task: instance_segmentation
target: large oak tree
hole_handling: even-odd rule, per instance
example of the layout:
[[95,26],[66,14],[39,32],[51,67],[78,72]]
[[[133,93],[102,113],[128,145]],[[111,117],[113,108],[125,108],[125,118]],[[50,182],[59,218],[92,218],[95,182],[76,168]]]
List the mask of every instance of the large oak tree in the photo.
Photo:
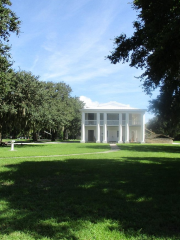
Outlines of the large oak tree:
[[71,96],[72,88],[63,82],[59,82],[57,83],[40,81],[38,76],[34,76],[31,72],[21,71],[17,72],[13,71],[7,74],[7,78],[11,80],[10,88],[1,99],[0,112],[0,121],[1,125],[0,134],[2,132],[8,134],[8,133],[12,136],[17,136],[18,134],[27,135],[33,134],[33,140],[36,141],[39,132],[50,132],[52,140],[55,140],[60,132],[68,130],[74,135],[78,134],[80,128],[81,118],[80,109],[83,105],[79,99]]
[[[13,32],[17,34],[19,34],[20,24],[20,22],[18,18],[14,12],[10,9],[11,3],[9,0],[0,0],[0,109],[3,107],[2,104],[2,100],[4,96],[5,93],[10,90],[11,78],[8,77],[8,73],[12,71],[10,67],[12,66],[12,62],[10,52],[10,46],[8,45],[10,34]],[[0,143],[1,141],[1,136],[2,124],[0,121]],[[1,111],[0,110],[0,115],[1,115]]]
[[10,70],[12,63],[10,52],[10,46],[8,45],[10,34],[14,32],[18,35],[20,30],[20,21],[19,19],[14,12],[10,9],[11,3],[11,1],[7,0],[0,0],[0,94],[2,94],[8,89],[9,85],[8,79],[6,78],[7,74]]
[[[179,96],[180,88],[180,0],[155,0],[157,1],[149,0],[133,0],[132,6],[137,13],[137,20],[133,22],[134,32],[131,37],[127,37],[126,34],[122,34],[114,39],[114,49],[107,58],[114,64],[121,62],[129,62],[131,67],[141,68],[143,70],[143,74],[139,78],[141,79],[144,91],[149,95],[155,88],[159,87],[160,94],[155,102],[155,100],[151,101],[151,108],[155,113],[155,107],[157,113],[161,114],[161,117],[167,120],[173,111],[175,115],[178,111],[180,112]],[[169,88],[168,103],[165,101],[161,102],[161,104],[157,104],[157,101],[162,100],[167,94]],[[174,121],[174,125],[178,127],[178,121]]]

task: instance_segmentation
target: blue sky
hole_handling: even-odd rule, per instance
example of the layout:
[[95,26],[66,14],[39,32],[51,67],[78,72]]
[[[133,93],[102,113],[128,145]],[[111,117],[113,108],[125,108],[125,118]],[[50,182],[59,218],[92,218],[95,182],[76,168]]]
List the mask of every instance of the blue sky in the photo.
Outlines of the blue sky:
[[[71,86],[73,91],[72,95],[80,97],[91,107],[113,104],[120,106],[147,109],[150,97],[145,94],[142,89],[140,80],[134,77],[141,74],[140,70],[134,68],[130,68],[128,64],[111,64],[109,60],[105,60],[105,56],[107,56],[113,48],[113,38],[125,32],[129,37],[133,32],[132,23],[136,18],[136,13],[128,2],[124,0],[42,0],[35,1],[29,0],[11,0],[12,4],[11,9],[15,12],[22,22],[21,25],[21,33],[19,37],[12,35],[10,41],[12,48],[11,52],[13,57],[15,69],[21,68],[21,70],[31,71],[35,75],[40,76],[40,80],[58,82],[63,81]],[[154,116],[148,113],[146,113],[146,120]],[[154,97],[158,93],[154,93]]]

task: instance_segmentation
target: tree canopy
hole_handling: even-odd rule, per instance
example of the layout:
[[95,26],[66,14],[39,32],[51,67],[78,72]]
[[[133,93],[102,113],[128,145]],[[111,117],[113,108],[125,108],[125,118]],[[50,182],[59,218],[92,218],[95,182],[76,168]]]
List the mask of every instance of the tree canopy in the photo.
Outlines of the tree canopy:
[[170,126],[178,127],[180,120],[180,103],[179,99],[180,91],[180,15],[180,0],[166,0],[168,1],[160,0],[155,1],[149,0],[134,0],[132,4],[133,9],[137,12],[137,20],[133,22],[134,32],[131,37],[127,37],[126,34],[122,34],[114,39],[114,49],[107,58],[114,64],[121,62],[129,62],[130,66],[142,69],[143,73],[139,78],[141,79],[143,88],[147,94],[151,94],[153,90],[159,87],[160,91],[160,95],[155,99],[151,101],[149,110],[156,114],[164,121],[171,122]]
[[72,134],[76,135],[79,134],[80,128],[80,117],[81,115],[79,109],[83,107],[83,103],[78,98],[70,96],[72,91],[71,87],[63,82],[59,82],[57,83],[40,81],[38,76],[33,75],[33,73],[21,70],[16,71],[12,69],[12,61],[10,53],[10,46],[8,45],[10,34],[13,33],[19,34],[21,22],[14,12],[10,9],[11,1],[7,0],[0,0],[0,143],[2,138],[2,133],[14,136],[19,134],[26,135],[33,135],[34,140],[37,140],[37,133],[42,132],[49,132],[53,141],[59,133],[70,130]]
[[73,136],[79,135],[81,120],[81,115],[79,110],[83,107],[83,103],[76,97],[71,96],[72,88],[63,82],[59,82],[57,83],[40,81],[38,76],[34,76],[31,72],[21,71],[13,71],[7,74],[7,78],[10,79],[9,89],[5,92],[3,96],[0,96],[0,133],[9,134],[15,136],[19,134],[30,136],[29,135],[33,134],[33,139],[37,141],[37,133],[45,131],[51,133],[51,139],[54,140],[63,132],[65,137],[65,131],[70,131]]
[[177,84],[175,80],[173,83],[168,83],[162,87],[160,93],[157,97],[157,98],[150,101],[149,110],[157,116],[158,124],[161,125],[161,129],[164,128],[163,130],[164,132],[172,137],[176,137],[175,136],[180,134],[180,88]]
[[20,30],[20,21],[19,19],[13,11],[9,8],[12,5],[10,0],[0,0],[0,94],[2,94],[7,90],[9,86],[9,82],[7,78],[7,73],[12,70],[9,68],[12,66],[12,62],[10,52],[10,46],[7,44],[9,41],[10,34],[14,32],[18,35]]
[[115,48],[107,58],[114,64],[121,61],[124,62],[130,62],[130,66],[144,69],[144,73],[140,76],[143,81],[143,86],[146,93],[151,93],[152,90],[158,86],[162,86],[179,78],[180,68],[180,32],[179,28],[180,24],[180,0],[166,0],[168,1],[160,0],[155,1],[149,0],[133,0],[132,7],[138,12],[138,19],[133,23],[134,33],[131,37],[127,37],[125,33],[115,38],[114,42]]
[[19,34],[20,26],[20,21],[18,17],[17,18],[16,14],[8,7],[12,5],[11,1],[7,0],[0,0],[0,17],[1,21],[0,28],[0,38],[5,41],[7,42],[9,41],[10,33],[10,32],[14,32],[17,34]]

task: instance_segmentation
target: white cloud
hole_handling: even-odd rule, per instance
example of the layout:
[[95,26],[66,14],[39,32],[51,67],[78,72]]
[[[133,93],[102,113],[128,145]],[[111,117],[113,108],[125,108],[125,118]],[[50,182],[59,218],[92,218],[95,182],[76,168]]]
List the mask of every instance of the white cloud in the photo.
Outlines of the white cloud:
[[[56,81],[60,79],[68,83],[79,83],[91,81],[93,78],[109,76],[111,74],[120,71],[120,66],[111,65],[109,61],[103,60],[109,51],[109,47],[108,47],[110,40],[106,41],[107,36],[105,36],[115,16],[116,18],[118,1],[114,1],[114,4],[109,4],[109,1],[103,2],[101,11],[95,10],[93,9],[86,14],[82,14],[81,18],[77,18],[82,21],[77,21],[76,31],[72,30],[69,34],[69,30],[63,28],[62,20],[60,22],[58,28],[63,29],[63,32],[56,35],[53,33],[54,29],[47,33],[44,41],[42,45],[42,50],[45,50],[42,60],[41,65],[44,69],[43,74],[41,74],[43,81],[51,80]],[[78,17],[78,10],[84,7],[90,0],[81,0],[77,3],[68,5],[68,7],[73,10],[61,14],[65,17],[67,15],[69,19],[69,12],[77,17]],[[74,18],[69,20],[73,25]]]
[[85,96],[80,96],[80,100],[84,102],[85,104],[85,108],[91,108],[96,109],[100,108],[105,109],[122,109],[126,108],[133,109],[130,106],[130,105],[120,103],[115,101],[111,101],[106,103],[100,103],[97,101],[93,101],[89,98]]

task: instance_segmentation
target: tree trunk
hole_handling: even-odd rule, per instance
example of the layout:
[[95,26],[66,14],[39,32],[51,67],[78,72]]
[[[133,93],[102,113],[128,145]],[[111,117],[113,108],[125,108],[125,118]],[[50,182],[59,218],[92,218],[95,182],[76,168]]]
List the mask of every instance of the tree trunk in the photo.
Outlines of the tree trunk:
[[55,132],[53,131],[52,130],[51,141],[55,141]]
[[33,132],[33,141],[38,141],[38,134],[35,132]]
[[53,130],[52,133],[51,137],[51,141],[55,141],[57,136],[57,131]]
[[63,140],[66,140],[66,129],[64,127],[63,132]]
[[2,125],[0,125],[0,146],[2,142]]

